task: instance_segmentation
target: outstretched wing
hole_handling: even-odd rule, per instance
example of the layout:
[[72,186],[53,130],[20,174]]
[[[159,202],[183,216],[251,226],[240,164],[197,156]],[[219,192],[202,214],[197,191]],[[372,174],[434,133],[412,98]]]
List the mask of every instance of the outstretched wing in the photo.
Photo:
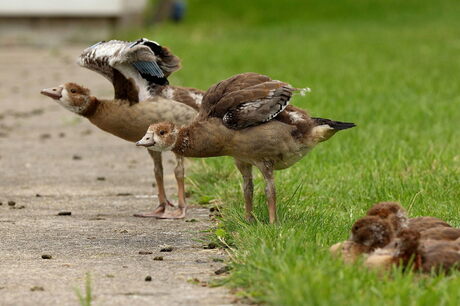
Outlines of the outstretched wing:
[[249,74],[243,74],[224,81],[209,90],[205,95],[203,103],[212,104],[207,115],[209,116],[222,118],[223,122],[228,128],[237,129],[241,129],[263,123],[273,119],[286,108],[294,90],[289,84],[278,81],[274,81],[266,76],[251,73]]
[[133,103],[147,99],[152,96],[155,85],[163,85],[168,83],[167,78],[172,72],[180,68],[180,60],[175,56],[166,48],[161,46],[155,42],[145,39],[140,39],[134,42],[128,42],[116,40],[112,40],[107,42],[102,41],[84,50],[78,60],[78,64],[89,69],[99,73],[111,81],[114,87],[116,99],[126,99]]

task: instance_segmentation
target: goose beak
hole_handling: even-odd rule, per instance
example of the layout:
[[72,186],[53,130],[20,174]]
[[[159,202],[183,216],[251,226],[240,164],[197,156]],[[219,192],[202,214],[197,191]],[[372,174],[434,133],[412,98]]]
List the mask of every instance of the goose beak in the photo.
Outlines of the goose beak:
[[51,97],[53,99],[58,100],[62,97],[62,93],[61,95],[63,88],[61,87],[57,87],[53,88],[49,88],[41,90],[41,94]]
[[142,139],[137,142],[136,141],[136,146],[150,147],[155,145],[155,142],[153,138],[153,134],[147,133]]

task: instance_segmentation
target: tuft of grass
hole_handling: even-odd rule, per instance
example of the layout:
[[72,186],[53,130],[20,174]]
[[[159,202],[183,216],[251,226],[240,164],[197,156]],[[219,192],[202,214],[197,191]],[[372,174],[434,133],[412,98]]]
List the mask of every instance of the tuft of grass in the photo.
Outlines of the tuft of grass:
[[90,273],[86,273],[85,278],[85,291],[83,295],[79,288],[76,288],[75,291],[81,306],[91,306],[92,304],[93,298],[92,293],[91,282],[91,278]]
[[260,302],[276,305],[371,305],[384,304],[407,305],[456,305],[460,299],[460,274],[425,276],[395,270],[380,276],[357,265],[348,266],[328,256],[327,248],[335,242],[347,239],[351,225],[372,203],[385,200],[399,201],[408,209],[411,216],[432,215],[443,219],[455,226],[460,226],[460,131],[460,82],[454,81],[460,70],[459,52],[460,48],[460,2],[452,0],[431,1],[427,0],[339,0],[334,2],[317,0],[301,1],[223,0],[217,1],[189,0],[189,17],[183,24],[168,24],[134,33],[127,33],[127,38],[149,37],[169,47],[183,59],[183,69],[172,76],[170,83],[205,89],[217,82],[234,74],[249,71],[259,72],[299,87],[309,86],[313,92],[305,97],[294,97],[292,104],[307,109],[315,116],[356,123],[358,127],[338,133],[330,140],[320,145],[293,167],[276,173],[279,222],[273,226],[268,224],[268,216],[263,193],[264,183],[259,175],[255,181],[255,223],[249,224],[244,220],[241,178],[230,157],[197,160],[189,179],[195,195],[226,200],[220,211],[222,219],[215,233],[216,239],[230,248],[233,270],[226,284],[241,290],[239,294]]

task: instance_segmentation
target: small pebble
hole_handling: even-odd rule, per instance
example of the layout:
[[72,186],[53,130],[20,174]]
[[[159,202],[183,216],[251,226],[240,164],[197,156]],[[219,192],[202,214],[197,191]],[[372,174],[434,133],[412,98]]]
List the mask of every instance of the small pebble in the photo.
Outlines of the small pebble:
[[69,211],[63,211],[61,212],[60,212],[56,215],[61,216],[70,216],[72,213]]
[[229,272],[232,268],[229,266],[225,266],[215,271],[214,273],[217,275],[223,274]]
[[41,286],[35,286],[31,288],[30,287],[30,291],[44,291],[44,288]]
[[36,197],[42,197],[42,195],[37,193],[35,196]]
[[130,196],[133,194],[131,193],[117,193],[116,196]]
[[145,277],[145,281],[148,282],[152,281],[152,277],[149,275]]
[[107,179],[104,177],[97,177],[97,180],[100,181],[104,181]]
[[0,206],[4,205],[3,204],[0,200]]
[[79,155],[73,155],[72,159],[75,160],[80,160],[83,158]]
[[163,256],[155,256],[153,259],[153,260],[158,261],[163,261]]
[[172,252],[173,248],[172,246],[167,246],[162,248],[161,247],[160,252]]
[[40,257],[43,259],[52,259],[52,256],[48,254],[44,254]]
[[205,245],[204,249],[215,249],[217,246],[217,244],[213,242],[209,243],[206,247]]
[[16,202],[14,201],[8,201],[8,205],[11,206],[15,206],[16,204]]
[[149,255],[154,253],[150,251],[149,251],[139,251],[139,254],[142,255]]

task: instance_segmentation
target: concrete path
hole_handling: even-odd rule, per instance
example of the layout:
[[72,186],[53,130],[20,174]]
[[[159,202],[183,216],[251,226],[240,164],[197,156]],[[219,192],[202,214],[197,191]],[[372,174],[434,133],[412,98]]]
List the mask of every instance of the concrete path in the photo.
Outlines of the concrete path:
[[[152,187],[153,177],[152,164],[145,150],[98,130],[85,120],[72,114],[39,93],[40,89],[71,81],[90,87],[95,95],[109,97],[113,94],[111,85],[103,78],[76,65],[74,60],[83,47],[61,49],[0,48],[0,158],[0,305],[79,305],[75,289],[84,290],[85,274],[90,273],[95,305],[220,305],[232,303],[233,299],[224,288],[208,288],[196,283],[215,279],[214,271],[222,267],[225,256],[218,250],[203,249],[202,232],[211,226],[207,209],[195,207],[189,210],[188,220],[175,221],[133,218],[133,213],[147,211],[158,204]],[[165,163],[169,194],[174,195],[176,191],[172,174],[173,161],[170,155]],[[172,246],[172,252],[160,252],[166,246]],[[58,212],[71,212],[71,216],[58,216]],[[43,255],[49,255],[52,259],[42,259]],[[161,255],[164,260],[154,260]],[[145,280],[148,275],[152,281]]]

